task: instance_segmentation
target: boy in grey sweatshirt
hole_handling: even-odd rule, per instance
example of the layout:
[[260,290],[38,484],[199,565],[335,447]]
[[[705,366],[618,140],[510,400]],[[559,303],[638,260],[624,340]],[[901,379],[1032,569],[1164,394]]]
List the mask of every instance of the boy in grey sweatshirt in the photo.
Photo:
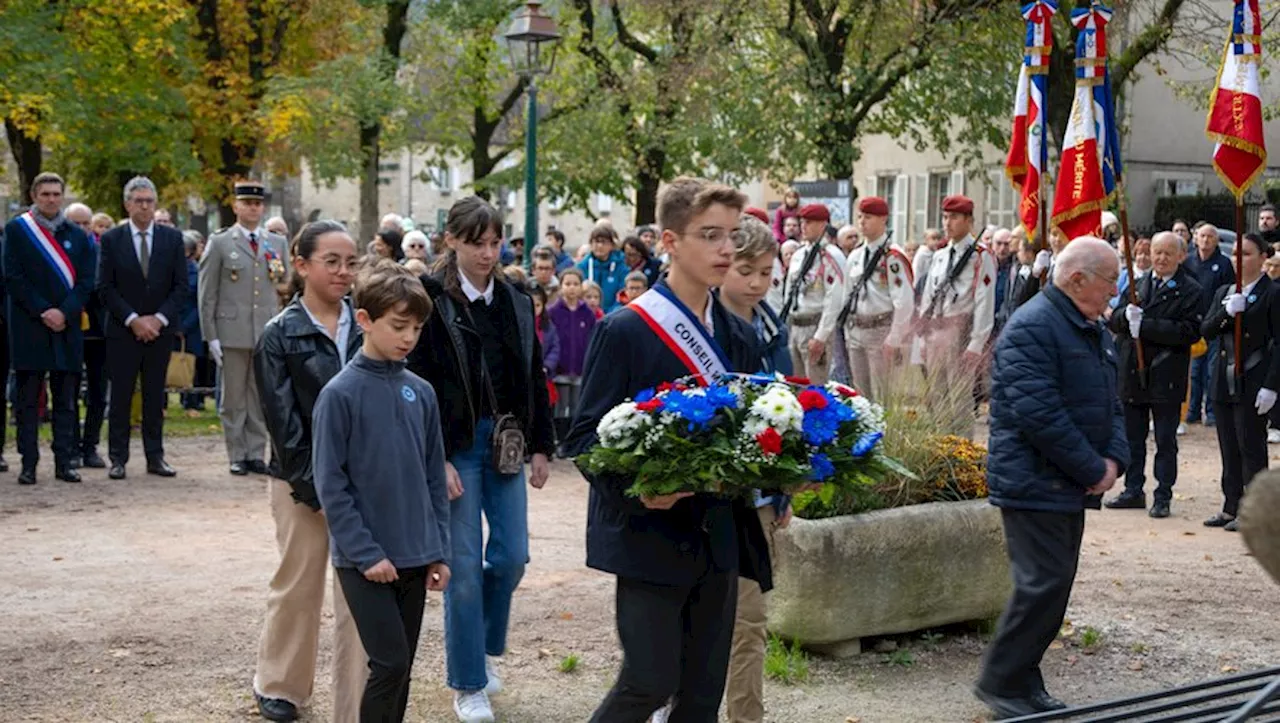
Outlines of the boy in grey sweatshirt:
[[356,319],[365,334],[361,352],[321,390],[313,412],[313,464],[315,485],[329,528],[332,561],[369,659],[370,674],[361,705],[361,721],[402,721],[407,703],[410,671],[419,636],[427,589],[444,590],[449,580],[449,512],[438,404],[432,386],[406,369],[404,359],[415,346],[432,305],[420,281],[401,266],[385,260],[365,268],[357,279],[354,296]]

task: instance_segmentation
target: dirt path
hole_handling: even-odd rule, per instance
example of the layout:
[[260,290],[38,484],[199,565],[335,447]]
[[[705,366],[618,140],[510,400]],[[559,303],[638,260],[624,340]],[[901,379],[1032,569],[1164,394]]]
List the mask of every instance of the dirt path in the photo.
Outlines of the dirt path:
[[[11,473],[0,479],[0,655],[0,721],[231,721],[256,719],[249,689],[268,578],[276,559],[263,479],[227,476],[220,438],[171,440],[169,457],[181,473],[175,481],[143,476],[138,467],[125,482],[109,482],[102,471],[89,471],[82,486],[55,482],[46,467],[37,488],[18,488]],[[1045,672],[1053,692],[1072,702],[1101,700],[1280,662],[1276,613],[1280,592],[1245,553],[1239,537],[1199,525],[1219,504],[1217,447],[1211,430],[1196,426],[1184,439],[1173,518],[1155,522],[1141,513],[1109,511],[1090,515],[1084,559],[1069,616],[1079,639],[1085,626],[1101,632],[1101,641],[1088,653],[1071,640],[1048,653]],[[494,700],[501,720],[519,723],[585,721],[613,679],[619,657],[613,632],[611,579],[583,567],[586,486],[571,468],[560,462],[546,491],[531,495],[532,563],[517,598],[506,673],[509,689]],[[894,658],[871,652],[851,661],[813,660],[809,682],[795,687],[768,684],[769,721],[817,723],[980,720],[984,710],[968,695],[984,643],[978,634],[957,632],[937,640],[908,636],[895,640],[905,651]],[[415,676],[410,721],[452,721],[449,695],[443,688],[441,611],[437,597],[428,610]],[[328,638],[326,630],[317,692],[305,720],[328,720]],[[582,658],[576,673],[559,673],[560,660],[571,652]]]

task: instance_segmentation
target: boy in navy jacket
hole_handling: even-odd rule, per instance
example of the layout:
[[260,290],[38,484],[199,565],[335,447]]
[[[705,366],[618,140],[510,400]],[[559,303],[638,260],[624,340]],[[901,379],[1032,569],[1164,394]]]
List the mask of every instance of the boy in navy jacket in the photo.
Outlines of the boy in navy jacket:
[[[595,723],[640,723],[673,698],[672,721],[716,721],[724,687],[732,636],[739,575],[758,581],[765,591],[771,587],[768,551],[757,513],[744,501],[686,493],[636,499],[625,494],[633,479],[609,474],[587,476],[590,485],[587,539],[587,566],[617,575],[616,622],[625,657],[618,680],[591,719]],[[732,262],[745,199],[738,191],[700,179],[679,178],[661,193],[658,211],[662,245],[672,258],[669,276],[631,305],[607,316],[596,328],[587,353],[580,407],[566,445],[570,454],[580,454],[596,443],[596,425],[607,411],[642,390],[695,373],[759,371],[761,355],[753,328],[723,307],[710,291],[721,283]],[[681,355],[698,361],[687,367]]]

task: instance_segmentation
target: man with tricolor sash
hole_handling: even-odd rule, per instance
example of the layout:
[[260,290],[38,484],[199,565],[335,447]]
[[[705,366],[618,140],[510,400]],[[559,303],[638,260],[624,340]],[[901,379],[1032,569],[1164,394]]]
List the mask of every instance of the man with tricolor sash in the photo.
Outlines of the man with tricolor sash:
[[32,181],[31,194],[34,204],[5,227],[3,247],[4,280],[7,291],[8,342],[17,383],[17,445],[22,458],[22,470],[17,481],[23,485],[35,484],[38,459],[38,401],[40,389],[47,376],[51,404],[56,478],[68,482],[80,482],[80,477],[72,464],[77,455],[76,395],[83,358],[82,313],[95,285],[95,254],[84,232],[61,212],[66,183],[54,173],[42,173]]

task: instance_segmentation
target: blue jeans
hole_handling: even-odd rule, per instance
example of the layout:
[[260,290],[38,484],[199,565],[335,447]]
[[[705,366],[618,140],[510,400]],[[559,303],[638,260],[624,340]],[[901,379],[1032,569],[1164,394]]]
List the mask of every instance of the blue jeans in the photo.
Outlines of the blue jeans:
[[[448,686],[456,691],[477,691],[486,687],[485,655],[501,655],[505,650],[512,597],[524,573],[528,558],[527,496],[524,472],[508,476],[499,474],[493,466],[490,448],[494,420],[485,417],[477,425],[474,443],[469,450],[455,454],[450,460],[460,476],[464,491],[462,496],[451,503],[451,578],[445,593],[445,634]],[[485,546],[481,519],[482,513],[489,526],[489,539]]]
[[1190,371],[1190,395],[1189,406],[1186,421],[1191,422],[1200,421],[1203,409],[1206,418],[1210,419],[1214,417],[1209,399],[1209,387],[1212,365],[1218,354],[1219,350],[1220,340],[1216,338],[1208,342],[1208,351],[1200,357],[1192,360]]

